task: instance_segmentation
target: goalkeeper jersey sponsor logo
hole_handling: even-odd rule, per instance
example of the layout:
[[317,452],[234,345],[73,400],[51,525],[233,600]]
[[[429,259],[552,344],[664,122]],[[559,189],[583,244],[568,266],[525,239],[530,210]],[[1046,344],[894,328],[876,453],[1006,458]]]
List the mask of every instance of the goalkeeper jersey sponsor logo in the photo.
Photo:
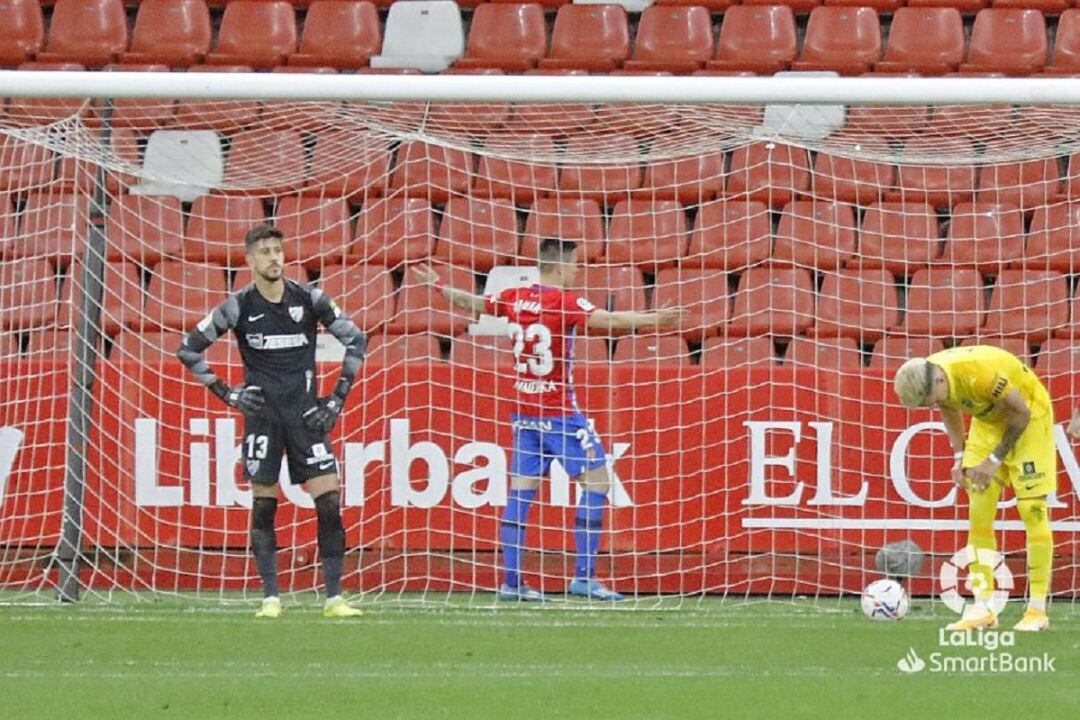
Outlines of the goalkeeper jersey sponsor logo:
[[262,333],[250,333],[245,336],[249,346],[254,349],[261,350],[277,350],[303,347],[309,344],[306,334],[300,333],[277,335],[265,335]]

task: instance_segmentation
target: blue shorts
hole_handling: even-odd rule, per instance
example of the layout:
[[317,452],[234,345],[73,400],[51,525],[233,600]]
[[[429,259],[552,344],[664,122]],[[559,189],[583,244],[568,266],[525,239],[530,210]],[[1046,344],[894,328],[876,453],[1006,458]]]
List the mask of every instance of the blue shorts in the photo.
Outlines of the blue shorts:
[[510,471],[512,475],[524,477],[545,477],[549,475],[552,461],[558,460],[572,479],[586,471],[606,466],[606,455],[599,438],[581,413],[575,413],[568,416],[557,418],[535,418],[515,414],[511,416],[513,433],[513,449]]

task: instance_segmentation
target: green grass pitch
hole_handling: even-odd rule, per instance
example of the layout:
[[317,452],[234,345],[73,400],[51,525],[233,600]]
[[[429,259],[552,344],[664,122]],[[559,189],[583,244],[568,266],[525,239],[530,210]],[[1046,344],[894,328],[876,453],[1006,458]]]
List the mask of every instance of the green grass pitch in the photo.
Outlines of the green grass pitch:
[[[454,597],[447,603],[421,608],[366,603],[367,615],[355,621],[328,621],[311,598],[290,600],[278,621],[255,621],[252,606],[209,606],[181,600],[103,605],[52,606],[0,605],[0,717],[22,720],[33,718],[258,718],[355,719],[428,718],[979,718],[1072,717],[1080,694],[1080,605],[1059,602],[1052,610],[1053,631],[1033,636],[1017,636],[1011,655],[1054,657],[1055,673],[930,673],[929,658],[933,652],[975,657],[988,655],[986,648],[939,648],[938,628],[954,617],[939,604],[916,601],[910,617],[896,624],[866,621],[854,602],[829,600],[788,602],[685,600],[680,608],[623,612],[581,606],[472,608]],[[896,664],[911,648],[929,664],[924,671],[905,675]],[[1014,622],[1021,608],[1012,605],[1002,620]]]

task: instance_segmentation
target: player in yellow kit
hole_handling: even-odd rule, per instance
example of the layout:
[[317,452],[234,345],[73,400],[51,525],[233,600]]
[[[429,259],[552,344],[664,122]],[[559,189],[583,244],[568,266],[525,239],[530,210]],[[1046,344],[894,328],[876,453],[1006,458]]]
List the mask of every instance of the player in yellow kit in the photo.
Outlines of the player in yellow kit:
[[[909,407],[939,407],[956,459],[952,471],[953,482],[967,491],[969,502],[969,545],[977,549],[997,550],[992,526],[1003,486],[1012,488],[1027,535],[1029,602],[1022,619],[1013,628],[1018,631],[1035,632],[1049,628],[1046,606],[1053,552],[1053,542],[1046,496],[1056,489],[1057,456],[1053,435],[1053,410],[1048,392],[1032,371],[1011,353],[992,346],[957,347],[906,362],[896,373],[894,386],[901,403]],[[964,617],[948,626],[949,631],[997,627],[997,617],[986,603],[993,590],[992,568],[975,562],[971,570],[977,589],[975,606]],[[963,413],[973,416],[966,439],[964,433]]]

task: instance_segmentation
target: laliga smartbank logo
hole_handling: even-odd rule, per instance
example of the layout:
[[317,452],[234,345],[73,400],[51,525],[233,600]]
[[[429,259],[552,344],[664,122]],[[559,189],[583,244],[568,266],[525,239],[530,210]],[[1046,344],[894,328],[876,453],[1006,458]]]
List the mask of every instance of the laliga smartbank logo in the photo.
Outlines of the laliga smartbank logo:
[[[1044,652],[1038,655],[1024,655],[1015,653],[1016,633],[1010,630],[982,629],[953,631],[942,628],[937,633],[937,650],[922,657],[913,646],[896,664],[901,672],[911,674],[927,671],[933,673],[1033,673],[1056,672],[1056,658]],[[969,545],[957,552],[942,564],[938,577],[941,598],[949,609],[963,617],[984,613],[988,609],[996,615],[1005,610],[1010,592],[1015,586],[1014,579],[1001,554],[989,549],[973,547]],[[987,588],[984,574],[971,572],[971,565],[979,565],[990,569],[993,579],[993,588]],[[973,596],[985,598],[979,601],[967,599],[960,590],[968,590]],[[967,571],[967,581],[961,584],[961,570]]]

